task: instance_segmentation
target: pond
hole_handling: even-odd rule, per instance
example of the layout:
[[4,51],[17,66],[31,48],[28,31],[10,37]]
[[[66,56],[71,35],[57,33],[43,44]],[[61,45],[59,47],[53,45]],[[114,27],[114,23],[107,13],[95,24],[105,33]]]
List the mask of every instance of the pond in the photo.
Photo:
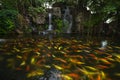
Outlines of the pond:
[[120,80],[120,44],[118,38],[110,37],[83,37],[80,35],[72,34],[68,35],[66,34],[65,34],[57,36],[55,35],[48,35],[44,36],[40,35],[25,37],[27,36],[22,36],[12,37],[14,36],[4,37],[2,36],[0,40],[0,79],[3,80]]

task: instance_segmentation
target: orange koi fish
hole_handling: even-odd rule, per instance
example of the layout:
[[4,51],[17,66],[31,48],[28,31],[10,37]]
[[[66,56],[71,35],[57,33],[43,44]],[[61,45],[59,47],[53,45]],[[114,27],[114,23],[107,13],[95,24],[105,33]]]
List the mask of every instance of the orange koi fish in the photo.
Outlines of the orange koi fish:
[[30,66],[28,64],[26,67],[26,71],[29,71],[30,70]]
[[74,59],[70,59],[71,62],[75,64],[86,64],[83,62],[78,61],[80,60]]
[[100,75],[98,75],[96,80],[102,80]]
[[74,73],[69,73],[71,74],[66,74],[69,76],[73,78],[75,78],[75,80],[78,80],[80,76],[78,74]]
[[100,65],[95,66],[100,69],[105,69],[110,68],[108,66]]
[[60,62],[66,63],[68,62],[60,58],[55,58],[55,60],[62,61]]
[[98,59],[95,55],[91,53],[92,54],[88,54],[89,56],[94,58],[96,61]]
[[108,59],[103,58],[101,58],[98,60],[106,64],[110,64],[112,63],[107,60]]

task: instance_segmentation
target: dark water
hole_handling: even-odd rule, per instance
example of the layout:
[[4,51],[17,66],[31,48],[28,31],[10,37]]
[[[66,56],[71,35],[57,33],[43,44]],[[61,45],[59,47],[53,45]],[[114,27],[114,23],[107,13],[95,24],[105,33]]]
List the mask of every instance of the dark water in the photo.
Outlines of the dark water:
[[[64,34],[59,36],[53,35],[48,35],[44,36],[38,35],[30,36],[1,36],[0,43],[0,80],[41,80],[40,77],[43,76],[47,76],[50,74],[46,72],[48,72],[53,68],[59,71],[61,73],[60,74],[56,72],[55,76],[60,76],[60,79],[57,80],[120,80],[120,44],[118,38],[112,37],[95,37],[97,36],[91,37],[86,36],[82,37],[81,35],[72,34],[70,35]],[[102,41],[107,41],[107,44],[104,46],[102,46]],[[47,80],[51,80],[53,79],[49,79]]]

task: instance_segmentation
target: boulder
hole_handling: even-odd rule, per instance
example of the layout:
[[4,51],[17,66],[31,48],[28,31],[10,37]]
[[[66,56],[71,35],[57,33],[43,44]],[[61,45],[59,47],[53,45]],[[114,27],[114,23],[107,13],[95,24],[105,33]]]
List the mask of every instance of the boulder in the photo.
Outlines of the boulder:
[[53,15],[57,16],[57,17],[61,18],[61,11],[60,7],[53,7]]
[[41,13],[41,14],[36,15],[38,16],[33,17],[33,22],[37,24],[44,24],[46,20],[46,18],[45,20],[46,14],[45,13]]

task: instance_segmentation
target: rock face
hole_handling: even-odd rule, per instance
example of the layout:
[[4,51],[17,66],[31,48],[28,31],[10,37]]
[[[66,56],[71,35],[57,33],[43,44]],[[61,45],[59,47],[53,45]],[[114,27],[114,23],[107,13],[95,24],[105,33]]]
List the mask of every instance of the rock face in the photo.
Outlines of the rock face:
[[53,7],[53,15],[57,16],[57,17],[61,18],[61,11],[60,7]]
[[18,14],[17,17],[16,22],[16,26],[15,33],[20,34],[26,33],[27,32],[26,29],[28,29],[28,23],[26,19],[24,18],[26,17],[20,14]]
[[82,9],[75,12],[77,13],[75,17],[76,31],[82,34],[86,32],[86,26],[87,24],[85,23],[89,22],[89,21],[91,17],[89,16],[91,16],[90,12],[85,9],[87,8],[83,9],[85,8]]
[[83,33],[84,29],[83,23],[84,19],[83,15],[84,14],[80,13],[76,16],[75,22],[76,21],[77,32],[82,33]]
[[36,15],[38,16],[33,17],[33,22],[37,24],[45,24],[46,18],[45,20],[46,14],[45,13],[41,13],[41,14]]
[[[53,18],[52,17],[54,16],[58,18],[61,18],[61,11],[60,7],[53,7],[53,8],[49,10],[45,10],[47,11],[45,12],[38,13],[34,15],[35,14],[30,14],[31,20],[30,19],[31,23],[31,24],[34,29],[31,30],[35,31],[33,30],[36,29],[35,32],[37,31],[37,32],[46,30],[46,27],[42,25],[52,25],[52,23],[54,23],[54,22],[50,22],[50,24],[49,23],[49,15],[48,17],[49,13],[51,13],[51,20],[50,21],[53,21],[52,20]],[[49,29],[50,29],[50,28],[49,27]],[[38,31],[38,29],[39,29],[39,30]]]
[[[33,20],[33,22],[37,24],[37,25],[40,24],[45,24],[46,23],[46,19],[48,15],[48,13],[46,12],[42,12],[44,13],[40,13],[36,15],[33,15],[31,16]],[[52,9],[52,13],[54,16],[61,17],[61,11],[60,7],[53,7]]]

